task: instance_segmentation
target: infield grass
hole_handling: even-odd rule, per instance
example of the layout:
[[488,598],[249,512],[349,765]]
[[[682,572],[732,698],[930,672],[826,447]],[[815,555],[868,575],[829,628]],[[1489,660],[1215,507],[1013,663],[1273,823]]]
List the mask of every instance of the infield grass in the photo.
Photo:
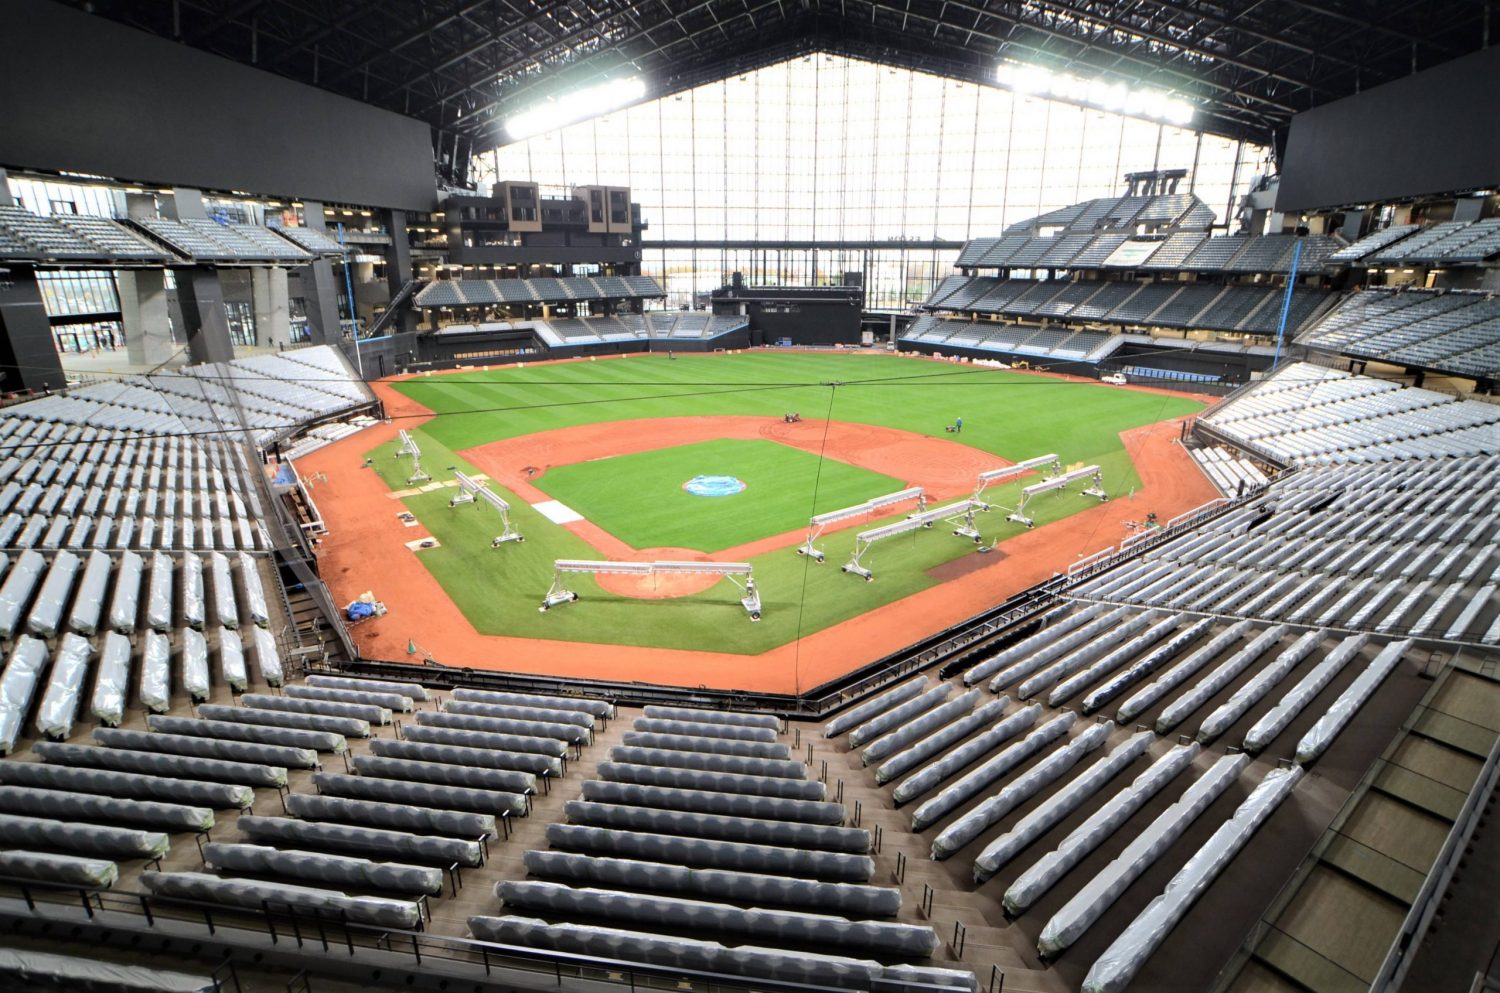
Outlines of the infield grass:
[[[767,440],[723,439],[555,467],[534,485],[633,547],[683,547],[711,553],[805,526],[810,515],[857,504],[867,499],[904,488],[903,481]],[[682,484],[699,474],[734,476],[747,485],[743,492],[710,498],[686,492]]]
[[[1121,497],[1140,484],[1119,432],[1199,410],[1195,400],[983,368],[885,356],[757,352],[748,354],[660,356],[481,370],[401,381],[393,386],[439,414],[415,431],[427,469],[439,483],[452,478],[447,466],[477,472],[458,452],[483,443],[575,425],[651,417],[741,415],[776,417],[795,409],[805,416],[884,426],[947,438],[943,426],[964,418],[963,443],[1012,461],[1056,451],[1066,465],[1098,463],[1108,492]],[[569,579],[583,600],[542,614],[536,609],[552,580],[553,559],[603,557],[582,540],[492,482],[489,486],[513,504],[513,520],[528,540],[490,549],[499,521],[486,505],[446,506],[453,489],[437,485],[403,501],[443,545],[416,554],[479,632],[489,634],[756,654],[936,585],[932,569],[974,553],[974,546],[938,527],[878,544],[867,558],[878,579],[867,584],[838,570],[853,548],[852,532],[838,532],[821,540],[829,561],[819,567],[786,547],[751,559],[764,604],[764,621],[751,625],[737,603],[741,592],[725,580],[703,593],[678,599],[643,601],[606,594],[587,575]],[[601,473],[589,484],[598,494],[562,496],[569,467],[553,467],[541,481],[564,502],[597,521],[596,499],[620,505],[653,501],[623,474]],[[743,540],[736,514],[721,522],[722,533],[664,540],[675,515],[668,513],[632,542],[629,522],[605,527],[634,546],[731,547]],[[1029,509],[1039,527],[1098,504],[1095,499],[1064,491],[1042,497]],[[865,472],[872,489],[825,500],[823,487],[840,464],[829,461],[824,465],[817,510],[833,509],[905,485]],[[811,486],[782,484],[790,523],[765,526],[778,533],[804,525],[813,503]],[[395,442],[371,451],[376,470],[394,490],[405,490],[411,464],[393,458]],[[986,541],[1002,541],[1025,530],[997,511],[979,518]],[[690,459],[663,473],[665,487],[675,488],[692,475],[717,471],[708,464]],[[988,491],[986,499],[1014,507],[1021,483]],[[752,486],[743,496],[762,493],[767,485],[742,475]],[[420,641],[421,619],[412,619],[412,635]]]

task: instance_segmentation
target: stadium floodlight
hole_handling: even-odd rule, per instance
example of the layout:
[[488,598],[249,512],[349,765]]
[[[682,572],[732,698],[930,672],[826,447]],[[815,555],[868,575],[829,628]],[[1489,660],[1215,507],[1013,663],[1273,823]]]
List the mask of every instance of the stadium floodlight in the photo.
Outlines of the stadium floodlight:
[[646,83],[640,77],[628,77],[607,82],[573,91],[544,101],[506,120],[505,130],[511,140],[520,140],[546,131],[550,131],[587,118],[600,115],[642,99],[647,93]]
[[1134,86],[1050,70],[1040,66],[1011,63],[1003,63],[996,68],[996,81],[1020,94],[1050,97],[1126,115],[1151,119],[1179,126],[1189,126],[1197,112],[1191,103],[1158,89]]

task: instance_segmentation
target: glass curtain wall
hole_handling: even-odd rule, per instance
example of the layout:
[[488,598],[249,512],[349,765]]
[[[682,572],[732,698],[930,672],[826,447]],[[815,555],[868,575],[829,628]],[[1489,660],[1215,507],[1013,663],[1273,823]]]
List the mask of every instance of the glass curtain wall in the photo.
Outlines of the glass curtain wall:
[[1076,105],[822,53],[792,60],[477,154],[474,173],[481,186],[502,178],[566,187],[597,184],[629,186],[646,219],[644,270],[668,290],[668,306],[691,306],[740,270],[751,283],[803,285],[837,281],[844,271],[864,271],[870,309],[901,310],[921,301],[939,278],[950,273],[957,248],[933,246],[999,234],[1006,225],[1080,200],[1119,194],[1126,171],[1190,168],[1189,187],[1226,221],[1238,196],[1268,167],[1266,148]]

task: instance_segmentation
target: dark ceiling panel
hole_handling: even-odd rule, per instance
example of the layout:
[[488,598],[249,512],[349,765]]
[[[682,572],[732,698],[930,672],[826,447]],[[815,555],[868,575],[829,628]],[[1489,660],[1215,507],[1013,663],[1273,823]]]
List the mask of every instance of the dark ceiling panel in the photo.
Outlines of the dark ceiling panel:
[[1477,50],[1488,40],[1487,4],[1467,0],[849,0],[565,0],[548,4],[514,0],[57,0],[168,38],[420,119],[481,149],[502,140],[502,120],[551,92],[629,72],[646,76],[654,97],[768,64],[784,56],[826,50],[978,82],[991,80],[995,64],[1006,58],[1144,83],[1181,93],[1201,106],[1197,127],[1229,136],[1267,142],[1294,114]]

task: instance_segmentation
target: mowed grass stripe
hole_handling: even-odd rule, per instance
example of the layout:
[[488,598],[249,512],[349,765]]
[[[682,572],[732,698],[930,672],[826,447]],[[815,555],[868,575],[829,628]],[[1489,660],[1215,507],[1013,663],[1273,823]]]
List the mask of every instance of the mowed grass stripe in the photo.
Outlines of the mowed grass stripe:
[[[903,481],[827,458],[820,467],[817,455],[769,441],[738,439],[724,439],[554,467],[534,485],[635,548],[682,547],[711,553],[805,526],[811,514],[847,507],[906,486]],[[747,484],[745,491],[728,496],[702,497],[684,491],[682,485],[696,475],[730,475]]]

